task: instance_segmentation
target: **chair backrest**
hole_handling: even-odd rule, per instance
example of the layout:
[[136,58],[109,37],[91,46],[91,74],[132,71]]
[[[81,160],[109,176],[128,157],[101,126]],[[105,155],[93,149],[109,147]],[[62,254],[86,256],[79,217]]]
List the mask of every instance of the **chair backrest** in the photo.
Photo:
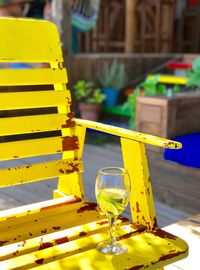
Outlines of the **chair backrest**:
[[[6,18],[0,18],[0,34],[1,38],[0,47],[0,63],[6,64],[4,68],[0,69],[0,112],[1,116],[0,121],[0,160],[15,160],[25,158],[41,156],[52,155],[51,161],[44,161],[44,158],[36,159],[32,165],[12,167],[7,167],[0,170],[0,187],[5,187],[35,181],[57,177],[60,179],[59,185],[61,190],[69,194],[72,189],[77,197],[82,197],[81,184],[74,192],[74,187],[70,186],[73,180],[80,184],[81,179],[79,174],[82,170],[81,151],[75,128],[74,115],[70,112],[71,98],[70,92],[66,89],[67,77],[66,71],[62,66],[63,60],[59,36],[55,25],[49,22],[38,20]],[[32,64],[32,68],[24,68],[18,69],[10,68],[10,64],[19,63]],[[42,68],[41,63],[45,63],[49,64],[47,68]],[[70,174],[70,183],[66,184]],[[62,186],[65,186],[66,190],[62,190]],[[55,197],[59,196],[58,192]]]

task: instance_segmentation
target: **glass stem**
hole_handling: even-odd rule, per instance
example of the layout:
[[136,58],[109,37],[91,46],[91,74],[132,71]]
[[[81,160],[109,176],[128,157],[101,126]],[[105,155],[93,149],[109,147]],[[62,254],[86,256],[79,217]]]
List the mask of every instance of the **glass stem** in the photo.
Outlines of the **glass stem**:
[[112,244],[116,242],[115,231],[115,227],[116,217],[110,216],[108,216],[109,224],[109,232],[110,240]]

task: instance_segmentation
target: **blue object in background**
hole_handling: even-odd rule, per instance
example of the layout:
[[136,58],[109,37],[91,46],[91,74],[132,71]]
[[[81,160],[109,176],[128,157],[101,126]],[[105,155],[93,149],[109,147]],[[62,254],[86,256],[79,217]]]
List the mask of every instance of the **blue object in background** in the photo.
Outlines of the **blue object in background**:
[[182,165],[196,168],[200,168],[200,133],[192,133],[190,134],[185,135],[172,139],[174,140],[182,143],[182,148],[178,150],[169,149],[165,149],[164,155],[164,159],[172,161],[178,163]]
[[118,98],[119,94],[119,90],[117,89],[107,87],[103,87],[102,90],[102,91],[106,96],[106,100],[105,98],[104,104],[107,106],[115,106],[117,103]]

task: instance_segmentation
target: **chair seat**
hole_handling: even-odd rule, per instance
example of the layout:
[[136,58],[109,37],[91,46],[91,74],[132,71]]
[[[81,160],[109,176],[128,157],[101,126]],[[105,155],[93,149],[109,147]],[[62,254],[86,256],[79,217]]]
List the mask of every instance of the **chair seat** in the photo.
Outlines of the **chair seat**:
[[153,270],[170,262],[186,257],[187,253],[187,244],[182,240],[174,236],[159,229],[153,232],[146,231],[146,227],[128,223],[127,219],[120,216],[117,221],[116,235],[119,240],[128,246],[128,253],[117,256],[109,256],[103,255],[96,250],[96,245],[100,242],[108,239],[108,222],[104,215],[101,214],[95,203],[81,201],[81,202],[70,196],[70,198],[62,198],[49,201],[16,208],[11,210],[15,215],[13,217],[9,210],[5,211],[0,222],[0,269],[28,269],[39,266],[43,269],[129,269],[143,269],[148,266]]

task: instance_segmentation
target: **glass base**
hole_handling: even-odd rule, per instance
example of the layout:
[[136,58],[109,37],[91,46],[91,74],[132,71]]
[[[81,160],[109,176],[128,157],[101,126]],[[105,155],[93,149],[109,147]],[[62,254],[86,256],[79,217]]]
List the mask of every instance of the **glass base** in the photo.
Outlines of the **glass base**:
[[120,243],[118,242],[114,242],[104,241],[106,242],[99,243],[97,247],[97,250],[100,252],[104,254],[113,255],[119,255],[124,253],[128,251],[128,248]]

